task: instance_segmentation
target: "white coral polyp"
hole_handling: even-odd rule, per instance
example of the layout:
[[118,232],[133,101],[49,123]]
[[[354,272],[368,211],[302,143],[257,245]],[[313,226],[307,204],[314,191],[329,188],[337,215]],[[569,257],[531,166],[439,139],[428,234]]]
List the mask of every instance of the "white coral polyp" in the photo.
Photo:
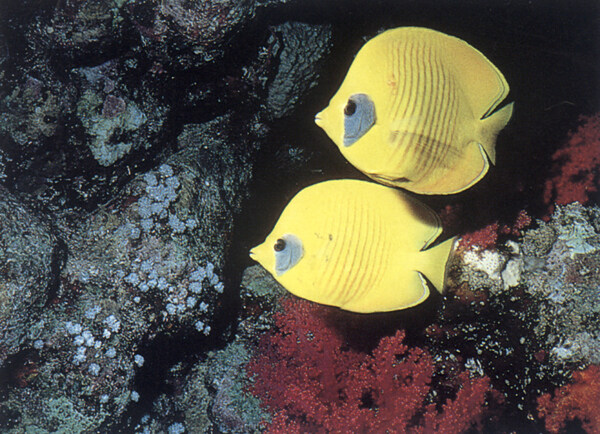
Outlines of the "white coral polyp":
[[486,273],[492,280],[502,280],[501,272],[503,270],[507,260],[501,253],[495,251],[487,250],[473,249],[464,253],[463,258],[464,262],[471,268],[476,271],[480,271]]

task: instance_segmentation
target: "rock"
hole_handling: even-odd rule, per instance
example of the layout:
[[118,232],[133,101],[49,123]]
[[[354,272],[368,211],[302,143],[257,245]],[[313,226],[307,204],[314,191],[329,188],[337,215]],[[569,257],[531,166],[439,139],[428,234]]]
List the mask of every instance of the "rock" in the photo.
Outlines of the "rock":
[[183,385],[180,393],[172,395],[161,394],[154,402],[153,411],[139,421],[138,428],[166,429],[177,421],[189,432],[204,432],[243,433],[260,431],[261,422],[270,418],[269,414],[261,407],[259,400],[246,391],[252,379],[247,378],[245,367],[256,348],[256,335],[272,326],[272,312],[278,308],[278,301],[284,292],[282,287],[260,266],[250,266],[244,272],[241,297],[242,306],[238,320],[239,326],[233,340],[223,347],[209,351],[205,358],[195,363],[191,369],[187,370],[178,365],[169,370],[167,382],[174,385]]
[[49,223],[44,219],[23,205],[4,187],[0,186],[0,366],[4,365],[7,355],[18,352],[24,344],[23,340],[29,328],[43,327],[43,323],[39,325],[39,319],[43,312],[45,305],[57,290],[59,283],[58,278],[66,253],[61,243],[53,233]]
[[538,230],[525,232],[525,243],[532,244],[531,239],[537,237],[547,239],[547,234],[554,234],[554,242],[544,254],[537,253],[535,266],[528,267],[521,276],[527,291],[539,300],[538,321],[534,328],[539,339],[544,341],[551,356],[550,360],[559,366],[581,364],[600,364],[600,336],[593,331],[600,329],[598,287],[600,279],[600,234],[598,230],[600,222],[600,207],[585,207],[576,202],[565,206],[557,206],[549,223],[541,222]]
[[589,331],[600,328],[596,312],[600,312],[600,302],[597,296],[597,283],[600,278],[600,209],[596,207],[585,207],[576,202],[565,206],[558,205],[549,222],[538,221],[538,228],[526,230],[520,242],[509,241],[501,250],[466,251],[462,256],[462,261],[458,265],[456,281],[466,281],[473,290],[487,290],[496,295],[519,286],[530,296],[537,300],[536,321],[531,326],[538,338],[545,342],[553,362],[559,364],[600,363],[600,337]]
[[[208,342],[217,342],[227,338],[225,330],[233,320],[227,310],[230,278],[224,272],[232,267],[228,261],[234,219],[239,210],[251,177],[253,157],[258,147],[258,136],[251,140],[250,127],[231,125],[231,118],[221,118],[204,125],[187,128],[188,133],[182,136],[182,149],[166,162],[136,178],[105,208],[101,208],[75,225],[63,228],[70,254],[51,306],[38,316],[41,326],[22,330],[27,318],[14,315],[28,343],[28,351],[36,361],[36,381],[26,389],[11,389],[4,407],[9,411],[19,411],[25,426],[48,430],[59,429],[71,430],[73,422],[92,431],[102,425],[113,426],[131,402],[136,402],[144,391],[135,390],[132,379],[148,366],[159,366],[173,362],[188,352],[196,353],[209,348]],[[164,356],[156,347],[166,340],[177,342],[181,339],[194,342]],[[21,301],[23,314],[30,314],[30,304],[46,301],[46,298]],[[30,219],[22,215],[21,224],[29,224]],[[64,421],[57,416],[57,411],[67,414]],[[29,254],[32,247],[25,243],[24,250]],[[27,275],[18,275],[23,282]],[[49,247],[40,252],[52,251]]]
[[277,53],[279,65],[275,77],[268,86],[267,108],[272,118],[281,118],[290,114],[307,91],[317,84],[316,80],[318,76],[319,67],[325,56],[329,53],[332,35],[330,26],[320,25],[312,25],[296,22],[287,22],[281,25],[272,28],[271,50]]
[[[193,3],[174,0],[164,2],[144,1],[139,2],[86,0],[77,3],[60,2],[52,7],[29,2],[9,4],[1,18],[7,36],[0,37],[0,55],[3,84],[0,94],[0,179],[15,186],[20,191],[33,195],[58,210],[67,206],[89,210],[112,197],[131,179],[154,165],[157,155],[172,154],[176,130],[189,121],[203,122],[227,111],[247,101],[247,93],[236,89],[234,82],[245,86],[242,69],[217,63],[240,44],[235,43],[259,10],[285,3],[285,1],[217,1]],[[252,49],[244,58],[251,63],[255,48],[263,37],[260,30],[255,37],[257,42],[245,40]],[[205,68],[202,72],[188,70],[201,66]],[[195,115],[199,110],[203,113],[199,121]]]
[[94,159],[102,166],[110,166],[132,153],[136,152],[140,155],[147,154],[151,144],[161,139],[163,128],[169,109],[159,102],[156,87],[149,83],[144,83],[138,88],[133,88],[127,83],[129,75],[137,73],[129,60],[113,60],[94,67],[87,67],[72,70],[72,83],[78,86],[78,99],[74,113],[85,133],[83,143],[80,137],[73,134],[71,141],[75,150],[83,144],[89,149]]
[[[0,361],[5,361],[0,418],[5,415],[11,430],[56,432],[130,431],[137,406],[153,403],[154,417],[134,421],[142,428],[175,431],[210,428],[237,433],[255,429],[263,417],[256,401],[245,396],[243,366],[256,333],[270,326],[270,312],[279,296],[242,289],[241,303],[238,294],[242,266],[231,246],[238,246],[235,223],[249,194],[258,152],[269,132],[265,124],[292,113],[316,81],[320,64],[330,45],[330,28],[293,22],[274,27],[273,52],[264,52],[259,45],[268,38],[270,21],[253,22],[259,11],[281,5],[287,0],[183,2],[85,0],[47,5],[28,1],[2,4],[0,47],[0,183],[8,185],[49,214],[46,219],[27,209],[0,187],[0,215],[8,215],[0,223],[0,260],[7,278],[0,281]],[[308,157],[295,143],[281,147],[276,165],[302,166]],[[160,393],[167,377],[173,386],[189,384],[182,396]],[[255,269],[258,285],[274,286]],[[289,177],[291,173],[283,170],[276,176]]]
[[[185,378],[186,387],[181,397],[177,400],[179,405],[186,414],[186,427],[192,432],[203,432],[199,429],[204,426],[208,415],[210,422],[209,426],[218,428],[219,432],[230,433],[244,433],[258,431],[260,422],[267,416],[260,406],[259,400],[245,391],[249,381],[245,373],[244,368],[250,358],[250,353],[244,344],[243,339],[239,338],[222,350],[209,353],[206,360],[196,365],[193,372]],[[206,413],[199,418],[195,414],[193,397],[207,386],[214,391],[209,396],[211,397],[206,408]]]
[[182,0],[169,0],[158,3],[146,0],[127,7],[129,19],[134,23],[147,56],[154,61],[166,65],[169,69],[184,70],[201,66],[222,58],[238,39],[240,30],[250,23],[259,7],[272,6],[286,2],[284,1],[257,2],[250,0],[212,0],[200,2],[186,2]]
[[125,49],[128,42],[134,42],[127,34],[128,30],[122,12],[123,0],[108,2],[93,0],[85,0],[72,3],[42,4],[27,0],[13,6],[12,14],[20,16],[21,20],[12,20],[7,24],[14,33],[19,31],[18,27],[22,26],[22,35],[29,42],[23,49],[26,57],[18,61],[31,66],[44,61],[60,69],[83,63],[90,64],[100,63],[112,57],[114,53]]

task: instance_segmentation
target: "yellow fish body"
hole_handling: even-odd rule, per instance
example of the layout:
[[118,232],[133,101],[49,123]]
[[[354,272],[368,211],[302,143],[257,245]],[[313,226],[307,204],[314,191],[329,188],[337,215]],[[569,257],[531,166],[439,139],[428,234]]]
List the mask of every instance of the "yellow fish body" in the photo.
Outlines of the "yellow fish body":
[[285,208],[273,230],[262,244],[252,249],[249,255],[268,271],[290,292],[300,297],[323,304],[337,306],[346,310],[364,313],[390,311],[411,307],[425,300],[430,293],[425,278],[442,293],[447,261],[453,246],[452,239],[433,247],[429,247],[441,232],[440,220],[432,210],[402,191],[365,181],[351,180],[334,180],[313,185],[300,191]]
[[501,72],[480,52],[462,40],[430,29],[411,27],[405,27],[386,31],[367,42],[357,54],[340,88],[323,111],[316,115],[315,121],[337,145],[346,159],[369,177],[383,184],[400,187],[422,194],[448,194],[463,191],[477,182],[487,173],[490,161],[494,164],[496,136],[512,116],[512,103],[499,110],[495,110],[509,92],[509,87]]

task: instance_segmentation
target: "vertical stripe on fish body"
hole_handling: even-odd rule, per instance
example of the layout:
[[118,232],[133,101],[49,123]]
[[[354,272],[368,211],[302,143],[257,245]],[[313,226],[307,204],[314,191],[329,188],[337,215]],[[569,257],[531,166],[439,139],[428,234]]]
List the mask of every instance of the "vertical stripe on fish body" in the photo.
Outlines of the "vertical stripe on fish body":
[[320,183],[304,189],[293,198],[283,212],[271,233],[261,245],[252,249],[251,256],[267,269],[287,290],[303,298],[357,312],[389,311],[414,306],[429,296],[429,287],[425,282],[426,277],[440,292],[443,288],[446,263],[452,247],[452,239],[435,247],[429,247],[441,232],[439,218],[432,210],[399,190],[369,182],[353,180],[337,180]]
[[507,123],[512,113],[512,104],[494,112],[507,95],[509,87],[499,70],[478,51],[460,39],[427,29],[407,27],[387,31],[370,40],[358,53],[343,83],[327,108],[317,115],[316,120],[338,146],[343,155],[356,167],[375,180],[384,184],[401,187],[423,194],[447,194],[462,191],[481,179],[495,160],[495,144],[497,134]]

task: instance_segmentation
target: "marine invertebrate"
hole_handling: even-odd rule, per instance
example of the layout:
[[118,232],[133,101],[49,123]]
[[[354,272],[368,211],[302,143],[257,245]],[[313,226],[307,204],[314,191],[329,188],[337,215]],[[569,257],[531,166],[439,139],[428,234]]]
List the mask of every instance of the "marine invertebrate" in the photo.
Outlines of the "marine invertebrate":
[[551,178],[546,181],[544,192],[544,202],[548,205],[554,204],[565,205],[576,201],[585,204],[593,193],[597,192],[600,179],[600,112],[593,115],[580,117],[581,125],[573,132],[569,132],[567,141],[552,155],[553,166]]
[[265,334],[260,341],[258,350],[247,366],[247,372],[253,376],[252,392],[261,399],[274,415],[268,428],[269,432],[337,432],[341,430],[360,432],[403,432],[409,429],[419,432],[432,432],[443,428],[444,432],[464,432],[484,414],[483,406],[489,384],[487,377],[471,378],[465,373],[458,374],[454,379],[460,386],[454,398],[443,401],[448,395],[440,391],[432,395],[432,377],[436,369],[431,356],[426,350],[404,344],[404,332],[399,331],[393,336],[382,338],[372,354],[364,354],[347,347],[340,333],[328,325],[323,315],[326,308],[297,299],[288,299],[283,302],[285,312],[276,314],[275,319],[277,331]]
[[473,248],[486,250],[495,247],[498,239],[498,235],[499,225],[497,221],[480,229],[462,236],[461,237],[458,243],[459,247],[469,250]]
[[144,174],[143,178],[146,184],[145,193],[137,202],[138,206],[138,213],[141,218],[140,224],[142,229],[146,232],[154,230],[159,230],[167,226],[161,224],[161,221],[168,220],[168,225],[174,234],[181,234],[187,229],[193,229],[197,227],[198,222],[195,218],[189,217],[180,219],[178,215],[172,211],[171,205],[177,200],[181,184],[179,178],[174,172],[172,167],[167,164],[162,164],[157,171],[150,171]]
[[119,138],[139,129],[148,121],[146,114],[133,102],[126,103],[123,99],[110,95],[103,101],[100,96],[90,90],[85,90],[77,106],[77,114],[91,138],[89,145],[90,151],[101,166],[109,166],[130,152],[133,146],[133,142],[127,141],[120,141]]
[[557,389],[552,393],[546,393],[538,398],[538,416],[544,419],[546,429],[553,434],[564,430],[568,421],[579,420],[584,430],[590,433],[600,432],[600,414],[597,407],[600,400],[600,365],[590,365],[586,369],[573,372],[573,382]]
[[521,235],[523,230],[531,224],[532,220],[525,210],[521,210],[515,219],[514,223],[510,224],[501,224],[497,222],[492,223],[478,230],[462,235],[459,240],[458,245],[465,250],[476,250],[478,251],[496,248],[500,235],[517,237]]
[[600,278],[600,252],[597,248],[600,244],[600,209],[596,207],[585,207],[578,203],[573,203],[565,206],[557,206],[549,222],[541,222],[538,230],[525,232],[523,250],[525,267],[522,279],[527,291],[540,299],[538,322],[535,328],[537,334],[545,340],[548,347],[551,362],[561,366],[565,363],[574,364],[600,364],[600,338],[596,332],[600,324],[597,313],[600,308],[597,289]]
[[600,220],[600,209],[575,203],[565,206],[558,206],[548,222],[538,221],[536,229],[526,229],[521,240],[511,240],[497,248],[478,251],[472,249],[462,253],[462,260],[454,262],[450,275],[452,279],[445,298],[438,329],[429,344],[440,354],[442,345],[452,351],[459,347],[463,348],[463,354],[480,360],[486,371],[495,381],[494,385],[507,395],[507,402],[529,411],[535,407],[531,396],[537,396],[547,387],[548,381],[559,382],[567,370],[565,366],[600,364],[600,339],[597,332],[600,322],[597,313],[600,308],[597,289],[600,276],[599,226]]

